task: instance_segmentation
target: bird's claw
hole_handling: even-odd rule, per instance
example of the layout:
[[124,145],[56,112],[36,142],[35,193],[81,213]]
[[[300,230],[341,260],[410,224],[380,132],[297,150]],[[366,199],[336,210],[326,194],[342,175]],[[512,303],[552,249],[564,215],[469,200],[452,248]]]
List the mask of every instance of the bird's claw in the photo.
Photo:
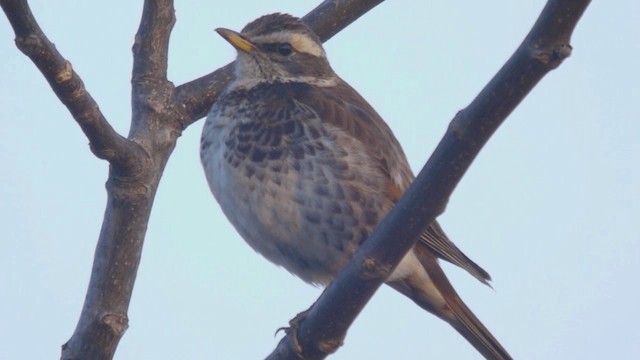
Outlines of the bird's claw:
[[289,321],[289,327],[281,327],[277,329],[274,335],[277,335],[280,331],[284,331],[286,335],[290,337],[290,340],[294,350],[298,354],[302,354],[302,349],[298,340],[298,336],[297,335],[299,327],[309,311],[310,310],[306,310],[297,314],[294,318]]

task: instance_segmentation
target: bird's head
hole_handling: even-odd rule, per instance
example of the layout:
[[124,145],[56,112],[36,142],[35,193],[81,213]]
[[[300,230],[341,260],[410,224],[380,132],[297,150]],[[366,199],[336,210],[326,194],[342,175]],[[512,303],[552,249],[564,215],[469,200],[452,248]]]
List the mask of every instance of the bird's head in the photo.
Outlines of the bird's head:
[[224,28],[215,29],[222,37],[237,49],[238,53],[236,64],[236,81],[249,83],[270,82],[330,82],[335,79],[335,75],[329,64],[320,40],[317,35],[298,18],[285,14],[277,13],[263,16],[246,25],[240,33]]

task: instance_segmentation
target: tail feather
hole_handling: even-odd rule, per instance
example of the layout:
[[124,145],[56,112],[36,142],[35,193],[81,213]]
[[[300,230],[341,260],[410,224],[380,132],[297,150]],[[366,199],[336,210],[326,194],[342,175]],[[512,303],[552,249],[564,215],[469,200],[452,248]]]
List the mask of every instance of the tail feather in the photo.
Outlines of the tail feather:
[[414,250],[420,262],[435,285],[442,295],[446,303],[445,308],[435,308],[432,299],[422,299],[418,297],[412,296],[412,298],[417,304],[448,322],[471,344],[487,359],[496,360],[507,360],[512,358],[499,342],[464,303],[452,286],[438,263],[434,255],[424,248],[417,246]]
[[450,307],[458,321],[450,321],[450,324],[486,358],[499,360],[512,358],[496,339],[492,335],[489,331],[462,301],[455,305],[449,303]]

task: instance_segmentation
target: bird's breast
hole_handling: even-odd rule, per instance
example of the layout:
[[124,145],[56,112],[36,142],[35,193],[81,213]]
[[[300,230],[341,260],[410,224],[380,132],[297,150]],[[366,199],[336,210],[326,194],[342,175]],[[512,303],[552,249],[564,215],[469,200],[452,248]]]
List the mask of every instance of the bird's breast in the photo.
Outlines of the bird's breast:
[[293,101],[278,108],[261,101],[246,102],[250,97],[245,96],[234,105],[223,102],[214,106],[208,117],[203,131],[201,155],[206,175],[213,193],[225,214],[241,235],[252,247],[274,263],[281,265],[308,282],[327,283],[345,264],[388,208],[381,192],[384,180],[362,144],[355,142],[346,134],[322,122],[312,110]]

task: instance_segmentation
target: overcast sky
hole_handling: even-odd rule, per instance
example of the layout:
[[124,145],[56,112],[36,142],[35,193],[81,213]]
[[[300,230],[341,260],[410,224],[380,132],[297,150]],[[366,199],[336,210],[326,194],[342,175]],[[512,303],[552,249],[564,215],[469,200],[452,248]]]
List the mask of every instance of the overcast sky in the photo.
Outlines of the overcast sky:
[[[573,55],[541,81],[492,138],[456,190],[440,223],[463,251],[492,274],[495,292],[459,270],[445,264],[445,269],[464,300],[516,359],[640,359],[640,293],[637,277],[640,272],[640,72],[640,6],[633,0],[592,2],[573,35]],[[82,132],[32,63],[15,48],[13,33],[5,17],[0,15],[0,227],[0,359],[55,359],[75,327],[83,302],[104,209],[107,163],[94,157]],[[315,300],[320,292],[253,253],[227,221],[209,191],[199,162],[198,147],[203,120],[185,130],[167,167],[155,202],[129,314],[130,326],[117,350],[116,359],[261,359],[271,351],[281,335],[274,338],[274,331]],[[519,45],[544,6],[545,1],[414,1],[386,1],[325,44],[333,68],[371,103],[394,130],[417,173],[435,147],[455,113],[467,105]],[[126,135],[130,120],[131,47],[141,12],[141,1],[92,2],[31,0],[33,12],[46,33],[76,70],[114,128]],[[349,331],[344,347],[331,359],[478,359],[478,353],[453,329],[392,290],[385,288],[378,292]],[[177,85],[203,75],[231,61],[236,52],[212,30],[218,26],[240,30],[246,23],[263,14],[279,11],[303,16],[318,3],[307,1],[183,1],[176,1],[177,22],[171,40],[169,78]]]

